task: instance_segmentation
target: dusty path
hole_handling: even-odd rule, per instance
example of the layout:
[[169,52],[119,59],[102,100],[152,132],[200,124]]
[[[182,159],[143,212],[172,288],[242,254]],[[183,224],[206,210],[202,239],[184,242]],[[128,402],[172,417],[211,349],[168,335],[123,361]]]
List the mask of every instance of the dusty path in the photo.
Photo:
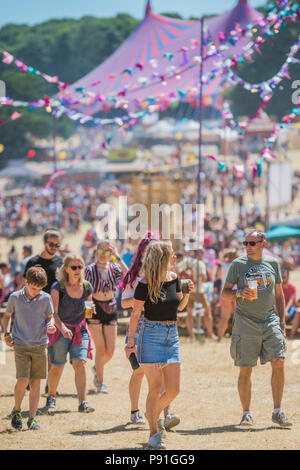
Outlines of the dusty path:
[[[185,338],[181,338],[182,369],[181,392],[172,407],[181,417],[181,422],[174,432],[169,432],[166,441],[168,450],[225,449],[298,449],[300,438],[300,341],[289,341],[286,362],[286,386],[283,407],[294,422],[293,428],[289,430],[277,427],[271,422],[272,404],[270,382],[270,365],[258,366],[253,372],[253,395],[252,408],[255,420],[255,426],[249,430],[237,427],[241,416],[241,410],[236,385],[238,369],[233,366],[229,353],[229,338],[218,344],[207,340],[204,345],[192,344]],[[123,348],[124,337],[119,335],[115,356],[106,369],[105,378],[109,391],[107,395],[93,393],[91,362],[88,363],[88,400],[97,408],[94,414],[83,415],[78,413],[72,367],[68,364],[65,368],[59,389],[62,396],[57,399],[57,414],[52,417],[40,413],[38,419],[41,429],[35,432],[26,430],[21,432],[12,430],[8,417],[13,405],[13,392],[15,377],[13,354],[11,350],[6,353],[6,364],[0,365],[0,449],[142,449],[148,439],[147,425],[129,425],[129,401],[127,391],[130,367],[124,355]],[[147,386],[143,379],[140,407],[144,412]],[[26,417],[28,409],[28,395],[26,393],[23,409]],[[46,400],[42,396],[40,404],[41,412]]]

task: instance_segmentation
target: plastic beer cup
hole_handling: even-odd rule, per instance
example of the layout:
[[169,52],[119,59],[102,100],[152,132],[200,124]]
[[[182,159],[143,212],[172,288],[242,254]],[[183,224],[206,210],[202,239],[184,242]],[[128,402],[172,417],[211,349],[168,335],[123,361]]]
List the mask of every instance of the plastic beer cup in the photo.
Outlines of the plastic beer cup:
[[185,280],[181,280],[181,285],[182,293],[185,294],[189,293],[189,286],[188,288],[189,280],[187,279],[183,279]]
[[256,300],[258,298],[257,289],[257,281],[255,280],[249,280],[248,283],[249,288],[253,291],[253,295],[251,299],[252,300]]
[[85,301],[85,318],[92,318],[92,313],[93,301]]

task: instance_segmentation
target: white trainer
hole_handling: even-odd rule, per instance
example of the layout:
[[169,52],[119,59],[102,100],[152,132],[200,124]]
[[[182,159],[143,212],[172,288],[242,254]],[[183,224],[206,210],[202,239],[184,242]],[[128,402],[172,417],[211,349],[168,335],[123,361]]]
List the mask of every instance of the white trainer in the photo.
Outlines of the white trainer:
[[151,437],[148,442],[148,447],[155,449],[166,449],[166,447],[163,441],[162,440],[160,433],[158,432],[151,436]]
[[180,423],[180,418],[178,415],[171,413],[166,416],[164,422],[164,426],[167,431],[170,431],[170,429],[176,426]]

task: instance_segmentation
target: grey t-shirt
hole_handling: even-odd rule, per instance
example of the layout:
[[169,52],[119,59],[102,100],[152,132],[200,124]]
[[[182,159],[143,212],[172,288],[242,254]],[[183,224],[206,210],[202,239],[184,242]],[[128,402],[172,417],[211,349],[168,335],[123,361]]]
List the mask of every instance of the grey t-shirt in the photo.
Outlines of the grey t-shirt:
[[264,322],[269,319],[271,320],[276,317],[275,304],[275,284],[280,284],[282,280],[279,262],[275,258],[268,256],[263,256],[261,260],[256,261],[252,260],[245,255],[238,258],[233,261],[230,267],[227,275],[226,282],[233,284],[237,284],[237,289],[242,289],[249,286],[247,280],[256,280],[258,284],[258,298],[252,301],[242,298],[238,298],[236,304],[236,313],[246,316],[257,322]]
[[15,314],[14,322],[12,332],[13,339],[15,344],[30,347],[48,344],[47,328],[46,326],[48,317],[54,313],[53,305],[50,295],[41,290],[39,295],[30,300],[25,293],[25,288],[22,289],[11,294],[8,301],[6,309],[8,313]]

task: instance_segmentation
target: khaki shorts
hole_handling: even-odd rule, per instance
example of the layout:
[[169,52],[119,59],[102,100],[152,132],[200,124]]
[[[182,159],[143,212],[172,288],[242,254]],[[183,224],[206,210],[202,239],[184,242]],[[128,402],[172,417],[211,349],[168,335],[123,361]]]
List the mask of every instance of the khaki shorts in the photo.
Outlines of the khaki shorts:
[[[205,310],[208,306],[208,301],[205,293],[199,293],[199,302],[203,307]],[[193,308],[196,300],[196,292],[191,292],[193,293],[190,293],[188,302],[186,307],[189,308]]]
[[28,347],[14,344],[14,348],[16,369],[16,378],[23,378],[44,379],[46,378],[47,370],[47,354],[46,356],[47,345],[36,346],[32,347]]
[[231,356],[234,360],[235,365],[241,367],[253,367],[257,365],[258,358],[260,358],[260,363],[264,364],[274,358],[284,358],[287,347],[285,339],[282,331],[280,325],[279,317],[264,323],[258,323],[246,317],[240,315],[236,313],[234,319],[234,323],[232,332],[230,352]]

